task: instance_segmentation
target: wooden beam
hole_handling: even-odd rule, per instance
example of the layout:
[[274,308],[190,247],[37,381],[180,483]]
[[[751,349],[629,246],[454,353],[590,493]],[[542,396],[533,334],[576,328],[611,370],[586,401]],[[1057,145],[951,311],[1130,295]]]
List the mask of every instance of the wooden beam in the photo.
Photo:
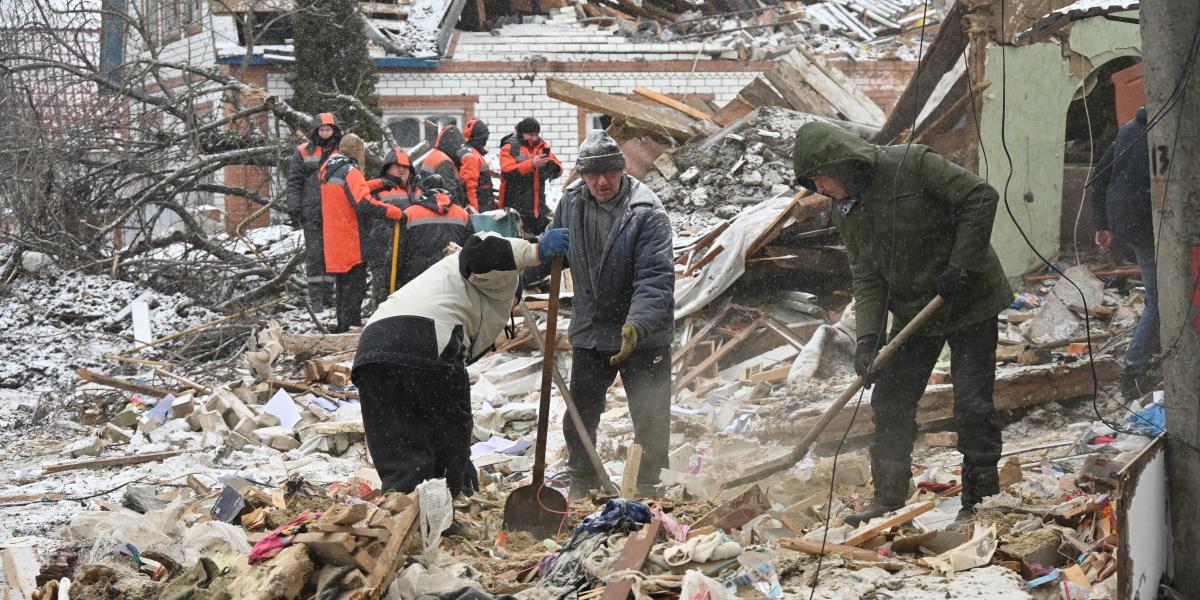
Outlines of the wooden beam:
[[682,376],[677,380],[673,389],[673,394],[684,388],[702,373],[736,348],[758,329],[763,326],[761,318],[757,318],[722,345],[711,355]]
[[841,544],[825,543],[823,549],[821,542],[798,538],[794,539],[783,539],[778,542],[780,547],[816,556],[823,554],[834,554],[850,560],[877,562],[883,561],[882,557],[871,551]]
[[771,505],[766,495],[758,485],[752,485],[743,492],[729,501],[715,508],[703,516],[694,523],[693,527],[698,527],[712,526],[730,532],[737,530],[756,517],[771,509]]
[[[638,532],[630,536],[625,543],[620,555],[613,566],[613,571],[617,572],[630,570],[635,571],[640,571],[656,540],[661,524],[661,520],[655,517]],[[629,596],[632,589],[632,581],[628,579],[621,579],[606,585],[600,600],[626,600]]]
[[637,479],[639,474],[641,461],[643,454],[643,449],[640,444],[634,443],[629,448],[627,454],[620,487],[620,495],[622,498],[632,500],[637,498]]
[[832,105],[805,81],[804,74],[791,64],[779,60],[771,69],[763,74],[794,110],[819,115],[832,115],[837,112]]
[[885,118],[883,110],[864,94],[841,72],[814,53],[810,54],[798,47],[782,58],[802,73],[806,82],[837,109],[839,118],[859,124],[877,127],[883,125]]
[[43,473],[53,473],[84,469],[97,469],[118,466],[125,466],[159,461],[183,454],[183,450],[176,450],[131,456],[74,461],[49,465],[42,467]]
[[775,107],[788,108],[789,104],[766,80],[761,77],[756,77],[740,91],[738,95],[753,107],[757,108],[774,106]]
[[711,319],[709,319],[702,329],[691,337],[675,354],[672,358],[672,367],[678,364],[695,348],[711,334],[711,333],[734,307],[731,303],[724,307]]
[[75,369],[77,374],[83,380],[113,388],[156,397],[164,397],[172,392],[166,389],[134,383],[120,378],[103,375],[81,367]]
[[30,597],[37,590],[36,579],[41,567],[41,563],[33,546],[15,546],[5,548],[0,552],[3,556],[3,567],[8,588],[4,593],[7,597],[24,599]]
[[404,564],[402,550],[409,531],[417,519],[419,512],[419,504],[416,491],[407,496],[412,501],[399,515],[392,517],[389,528],[390,536],[383,550],[377,558],[375,567],[368,575],[366,585],[351,596],[352,600],[379,600],[387,590],[395,576]]
[[685,141],[694,136],[690,128],[691,121],[681,117],[676,117],[613,94],[601,92],[554,77],[546,77],[547,96],[575,106],[621,118],[630,126],[656,133],[663,133],[679,141]]
[[743,98],[739,94],[732,99],[716,114],[712,118],[713,121],[722,127],[727,127],[742,118],[754,111],[754,107],[750,102]]
[[634,93],[646,98],[698,120],[703,120],[711,118],[712,114],[696,109],[686,104],[646,87],[635,87],[633,90]]
[[889,529],[907,522],[920,515],[934,508],[935,502],[931,500],[907,509],[888,519],[876,525],[854,535],[844,541],[844,546],[856,547],[877,536]]

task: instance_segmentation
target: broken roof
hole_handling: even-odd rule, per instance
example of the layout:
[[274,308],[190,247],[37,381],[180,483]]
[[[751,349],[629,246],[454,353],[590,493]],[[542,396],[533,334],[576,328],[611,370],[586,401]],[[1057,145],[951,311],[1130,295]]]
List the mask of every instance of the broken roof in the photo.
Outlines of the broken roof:
[[1080,0],[1072,4],[1051,12],[1034,23],[1031,28],[1018,34],[1017,38],[1022,41],[1039,40],[1051,36],[1072,22],[1086,18],[1097,16],[1104,16],[1123,11],[1136,10],[1140,9],[1140,0]]

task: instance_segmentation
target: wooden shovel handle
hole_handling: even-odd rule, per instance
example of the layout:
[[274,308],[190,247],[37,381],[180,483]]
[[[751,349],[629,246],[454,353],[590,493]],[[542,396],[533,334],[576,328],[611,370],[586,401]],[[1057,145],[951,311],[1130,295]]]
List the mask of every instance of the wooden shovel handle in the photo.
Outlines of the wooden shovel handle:
[[547,330],[545,339],[542,372],[533,476],[533,485],[538,488],[544,484],[545,460],[551,392],[551,384],[553,380],[554,360],[553,350],[557,342],[557,323],[559,292],[563,260],[561,256],[556,256],[552,260],[547,321]]

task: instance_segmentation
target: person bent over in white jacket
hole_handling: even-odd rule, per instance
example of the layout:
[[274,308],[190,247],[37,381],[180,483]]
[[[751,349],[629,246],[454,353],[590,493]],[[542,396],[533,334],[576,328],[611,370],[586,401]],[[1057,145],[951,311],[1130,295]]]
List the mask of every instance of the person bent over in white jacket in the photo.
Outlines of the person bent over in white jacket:
[[359,390],[367,443],[384,491],[412,492],[421,481],[445,477],[450,493],[470,492],[466,485],[473,425],[467,365],[486,354],[510,318],[522,270],[567,252],[569,237],[565,228],[543,232],[536,244],[487,232],[470,237],[461,251],[445,258],[387,297],[363,329],[352,371],[352,380]]

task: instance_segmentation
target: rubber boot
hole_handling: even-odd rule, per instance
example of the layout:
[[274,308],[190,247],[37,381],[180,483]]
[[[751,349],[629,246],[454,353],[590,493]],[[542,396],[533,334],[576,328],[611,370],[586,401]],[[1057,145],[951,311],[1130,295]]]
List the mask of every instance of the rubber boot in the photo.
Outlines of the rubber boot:
[[872,502],[864,511],[850,515],[843,520],[846,524],[855,527],[870,520],[903,507],[908,495],[908,489],[911,476],[910,463],[887,460],[876,460],[872,459],[872,471],[874,482],[874,496]]
[[572,502],[587,499],[591,490],[599,488],[598,483],[590,479],[581,477],[576,477],[572,476],[570,479],[568,493],[568,501]]
[[971,461],[965,461],[962,470],[963,491],[961,496],[962,506],[955,520],[955,525],[967,520],[975,514],[977,507],[984,498],[1000,493],[999,476],[995,461],[984,461],[980,464],[973,465]]

